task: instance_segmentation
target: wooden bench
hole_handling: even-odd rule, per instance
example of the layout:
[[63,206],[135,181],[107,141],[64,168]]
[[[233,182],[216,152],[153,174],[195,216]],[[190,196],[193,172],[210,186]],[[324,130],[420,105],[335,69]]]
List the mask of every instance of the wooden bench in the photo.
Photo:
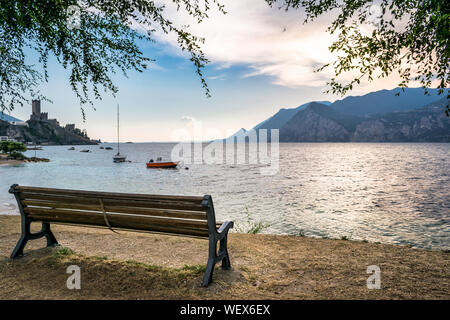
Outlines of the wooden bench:
[[[146,232],[151,232],[209,239],[209,253],[206,270],[203,280],[202,285],[207,287],[211,281],[215,264],[221,261],[223,269],[230,269],[230,261],[227,249],[227,238],[229,229],[233,227],[233,221],[225,221],[219,228],[216,223],[215,213],[211,195],[206,195],[202,197],[188,196],[156,195],[116,193],[31,187],[14,184],[9,191],[16,197],[21,216],[22,231],[20,239],[12,253],[11,258],[22,256],[25,245],[30,240],[46,237],[48,246],[59,245],[50,228],[50,223],[77,225]],[[37,221],[42,223],[42,228],[39,232],[31,233],[30,224]],[[217,253],[217,242],[221,243]]]

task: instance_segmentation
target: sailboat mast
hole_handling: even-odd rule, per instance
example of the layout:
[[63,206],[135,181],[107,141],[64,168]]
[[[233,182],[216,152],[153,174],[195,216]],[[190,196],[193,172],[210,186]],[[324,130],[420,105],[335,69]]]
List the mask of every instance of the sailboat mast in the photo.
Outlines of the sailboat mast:
[[117,140],[118,154],[120,154],[119,139],[119,104],[117,104]]

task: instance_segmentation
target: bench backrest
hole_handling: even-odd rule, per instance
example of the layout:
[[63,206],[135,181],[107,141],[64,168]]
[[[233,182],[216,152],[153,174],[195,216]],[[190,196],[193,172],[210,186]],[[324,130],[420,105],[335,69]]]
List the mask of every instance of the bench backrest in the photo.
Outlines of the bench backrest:
[[215,227],[216,221],[211,196],[198,197],[194,196],[183,196],[131,194],[59,189],[22,186],[15,185],[11,187],[10,192],[15,194],[19,204],[20,209],[30,220],[57,223],[106,227],[117,229],[137,230],[204,237],[208,237]]

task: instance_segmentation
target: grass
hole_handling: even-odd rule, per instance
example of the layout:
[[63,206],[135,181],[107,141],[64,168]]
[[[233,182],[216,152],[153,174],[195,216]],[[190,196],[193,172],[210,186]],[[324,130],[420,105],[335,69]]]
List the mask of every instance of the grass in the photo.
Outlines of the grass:
[[305,232],[303,230],[299,230],[295,235],[301,237],[305,237]]
[[[95,299],[115,299],[125,296],[132,299],[147,297],[158,299],[169,298],[180,299],[186,295],[201,298],[199,282],[204,270],[204,266],[196,265],[187,265],[182,268],[171,268],[163,267],[132,260],[124,261],[109,259],[104,256],[88,256],[75,252],[68,248],[46,249],[42,250],[40,257],[29,259],[24,258],[13,262],[7,261],[0,263],[0,299],[23,299],[33,292],[36,284],[41,289],[37,289],[35,298],[42,299],[52,298],[56,296],[62,299],[76,299],[89,297]],[[68,276],[66,272],[68,265],[76,265],[80,267],[81,277],[81,290],[68,290],[65,285]],[[10,277],[16,279],[16,285],[20,287],[26,286],[27,290],[9,291],[15,287],[11,283],[6,297],[3,289],[3,281]],[[29,280],[28,275],[32,276]]]
[[255,234],[261,233],[263,230],[269,228],[271,225],[262,221],[255,221],[250,212],[248,208],[249,207],[245,207],[245,221],[240,223],[235,226],[236,231],[240,233]]
[[66,247],[57,247],[56,251],[54,252],[54,256],[56,257],[65,256],[69,256],[75,254],[75,252],[70,249]]
[[196,264],[198,265],[184,265],[183,270],[188,270],[193,271],[197,273],[204,273],[206,270],[206,265],[202,265]]

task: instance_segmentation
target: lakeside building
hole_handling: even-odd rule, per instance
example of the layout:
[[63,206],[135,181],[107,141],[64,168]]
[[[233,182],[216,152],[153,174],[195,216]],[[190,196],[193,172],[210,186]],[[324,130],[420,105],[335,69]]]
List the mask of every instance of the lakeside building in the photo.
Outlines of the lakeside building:
[[70,132],[74,132],[75,130],[75,124],[66,124],[65,129]]
[[16,140],[12,138],[11,138],[8,136],[0,136],[0,142],[9,141],[16,142]]
[[23,121],[13,121],[9,122],[11,125],[20,126],[24,126],[28,127],[28,123]]
[[7,122],[10,126],[3,124],[0,126],[2,139],[1,141],[15,141],[27,143],[29,142],[43,144],[93,144],[97,143],[89,138],[87,132],[76,127],[75,123],[69,123],[65,125],[61,125],[57,119],[49,119],[48,113],[41,110],[41,101],[38,99],[33,99],[31,105],[31,114],[28,120],[25,122],[8,115],[3,115],[0,111],[0,120]]
[[41,101],[37,99],[33,99],[32,102],[32,113],[30,116],[30,120],[47,122],[55,126],[59,126],[59,122],[55,119],[48,119],[48,113],[46,112],[41,112]]

